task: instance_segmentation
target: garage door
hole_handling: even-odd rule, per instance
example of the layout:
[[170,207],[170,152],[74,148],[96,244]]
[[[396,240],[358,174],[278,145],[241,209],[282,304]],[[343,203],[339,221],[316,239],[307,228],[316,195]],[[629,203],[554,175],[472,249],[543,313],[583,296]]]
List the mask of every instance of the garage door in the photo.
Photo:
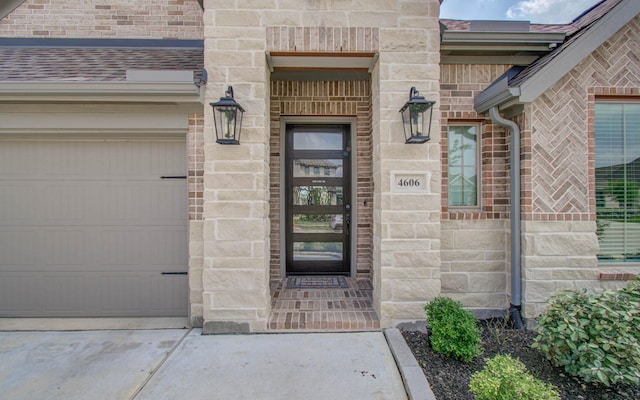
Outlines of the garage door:
[[184,140],[151,139],[129,140],[0,140],[0,316],[36,317],[51,316],[186,316],[188,304],[187,255],[188,238],[187,234],[188,212],[186,181],[177,177],[186,175],[186,154]]

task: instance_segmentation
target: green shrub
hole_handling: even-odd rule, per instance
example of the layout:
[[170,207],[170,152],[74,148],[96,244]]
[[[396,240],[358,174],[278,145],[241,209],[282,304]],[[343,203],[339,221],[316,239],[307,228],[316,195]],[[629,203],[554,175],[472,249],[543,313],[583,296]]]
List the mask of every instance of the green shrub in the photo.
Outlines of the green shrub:
[[431,331],[430,340],[432,348],[436,351],[447,356],[452,357],[465,362],[469,362],[482,353],[481,340],[480,335],[481,331],[477,323],[477,319],[468,311],[463,309],[461,303],[445,297],[437,297],[426,305],[424,308],[427,314],[427,321]]
[[559,400],[560,398],[558,393],[553,386],[545,383],[531,375],[526,369],[525,365],[518,360],[513,358],[509,355],[496,355],[495,357],[486,360],[487,363],[483,370],[477,372],[472,375],[469,386],[470,392],[474,394],[477,400]]
[[580,377],[586,381],[598,382],[607,386],[621,382],[637,384],[640,382],[640,280],[635,280],[624,289],[617,291],[608,290],[601,293],[592,293],[585,291],[567,291],[553,296],[550,300],[548,309],[540,316],[538,332],[533,347],[539,348],[554,365],[563,367],[568,373]]

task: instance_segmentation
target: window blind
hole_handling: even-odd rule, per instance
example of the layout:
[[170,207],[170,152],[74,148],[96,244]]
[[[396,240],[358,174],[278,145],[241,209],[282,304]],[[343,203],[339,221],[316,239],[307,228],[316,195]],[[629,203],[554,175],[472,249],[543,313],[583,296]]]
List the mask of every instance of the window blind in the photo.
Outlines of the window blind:
[[640,104],[632,103],[601,103],[595,105],[595,144],[597,232],[600,248],[598,257],[603,262],[640,262]]

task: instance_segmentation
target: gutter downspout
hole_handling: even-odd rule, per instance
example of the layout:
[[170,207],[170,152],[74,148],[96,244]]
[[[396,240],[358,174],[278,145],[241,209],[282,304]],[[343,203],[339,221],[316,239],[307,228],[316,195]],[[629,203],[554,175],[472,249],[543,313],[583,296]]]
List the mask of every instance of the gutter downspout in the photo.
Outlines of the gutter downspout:
[[511,137],[510,144],[510,163],[511,167],[510,180],[510,207],[511,247],[511,294],[510,315],[516,329],[524,329],[521,313],[521,308],[522,304],[521,297],[522,290],[521,269],[521,216],[520,211],[521,207],[520,186],[520,130],[518,126],[515,122],[505,119],[500,115],[497,107],[494,106],[489,109],[489,114],[493,123],[509,128]]

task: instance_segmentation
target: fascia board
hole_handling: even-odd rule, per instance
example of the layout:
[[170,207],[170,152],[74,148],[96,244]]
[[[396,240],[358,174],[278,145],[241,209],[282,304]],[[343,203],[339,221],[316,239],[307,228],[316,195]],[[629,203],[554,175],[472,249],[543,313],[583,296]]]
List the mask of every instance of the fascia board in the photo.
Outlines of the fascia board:
[[519,88],[510,88],[508,85],[509,76],[504,76],[498,81],[497,81],[482,92],[474,99],[474,107],[478,113],[485,113],[492,107],[501,105],[520,96],[520,92]]
[[1,3],[0,4],[0,20],[1,20],[13,11],[18,7],[25,1],[23,0],[6,0]]
[[583,60],[640,13],[640,0],[626,0],[611,10],[571,45],[566,48],[538,72],[520,85],[520,101],[527,103],[533,101],[574,68]]
[[32,81],[26,82],[6,81],[0,83],[0,101],[56,101],[65,100],[69,101],[132,102],[160,102],[183,103],[200,103],[199,88],[192,83],[174,82],[106,82]]
[[566,36],[565,32],[482,32],[460,31],[445,31],[442,36],[441,45],[470,43],[481,44],[519,44],[523,45],[559,43],[563,42]]

